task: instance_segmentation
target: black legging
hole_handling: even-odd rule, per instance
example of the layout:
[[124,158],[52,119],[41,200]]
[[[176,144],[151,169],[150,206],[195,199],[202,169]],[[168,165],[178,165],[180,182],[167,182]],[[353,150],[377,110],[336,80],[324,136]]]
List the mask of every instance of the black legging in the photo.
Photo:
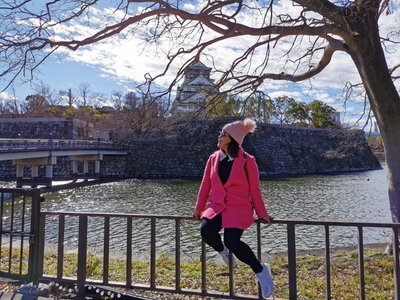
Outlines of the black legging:
[[[237,228],[224,228],[224,243],[227,248],[241,261],[249,265],[252,270],[256,273],[261,272],[263,268],[259,261],[256,257],[254,253],[248,245],[240,240],[244,230]],[[201,235],[204,241],[216,251],[220,253],[224,249],[219,231],[222,229],[222,218],[220,214],[210,220],[206,219],[202,219],[201,223],[200,228]]]

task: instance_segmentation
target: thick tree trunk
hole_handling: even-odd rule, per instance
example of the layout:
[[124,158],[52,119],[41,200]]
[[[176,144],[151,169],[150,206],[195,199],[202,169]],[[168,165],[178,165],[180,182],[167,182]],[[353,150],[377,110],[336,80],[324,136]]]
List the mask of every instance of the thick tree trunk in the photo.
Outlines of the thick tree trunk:
[[360,37],[353,38],[349,46],[349,51],[358,69],[368,96],[371,107],[373,111],[380,130],[385,150],[387,170],[388,189],[391,213],[393,222],[400,223],[400,124],[399,120],[400,116],[400,98],[389,72],[380,40],[376,16],[371,15],[369,24],[364,23],[360,24],[356,31],[360,33]]

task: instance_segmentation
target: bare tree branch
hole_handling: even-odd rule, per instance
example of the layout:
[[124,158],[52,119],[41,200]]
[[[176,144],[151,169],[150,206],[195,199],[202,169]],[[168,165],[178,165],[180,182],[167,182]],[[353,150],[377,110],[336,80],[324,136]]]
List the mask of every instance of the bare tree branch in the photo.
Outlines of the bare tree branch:
[[325,0],[296,0],[292,2],[295,2],[302,6],[312,11],[318,11],[319,14],[335,23],[342,25],[344,25],[343,20],[341,17],[341,12],[343,8],[339,7],[335,5],[329,1]]
[[278,74],[270,73],[266,73],[259,76],[250,76],[248,75],[240,77],[232,78],[230,79],[232,80],[236,79],[239,83],[235,85],[237,89],[241,89],[247,87],[251,85],[253,90],[257,90],[260,85],[261,85],[265,79],[283,80],[295,82],[302,81],[311,78],[319,73],[328,66],[335,51],[346,51],[346,47],[341,41],[334,39],[330,37],[327,37],[328,45],[324,49],[324,53],[318,64],[317,64],[305,73],[294,75],[288,74],[283,72]]
[[400,63],[396,65],[389,69],[390,74],[393,74],[399,67],[400,69]]

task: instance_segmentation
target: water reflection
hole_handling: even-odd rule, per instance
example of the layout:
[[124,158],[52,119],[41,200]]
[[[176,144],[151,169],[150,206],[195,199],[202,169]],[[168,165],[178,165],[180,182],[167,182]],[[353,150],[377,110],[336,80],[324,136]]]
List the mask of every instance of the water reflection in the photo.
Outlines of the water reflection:
[[[337,175],[305,176],[261,181],[262,189],[270,214],[279,219],[352,221],[373,222],[390,222],[390,217],[385,170]],[[137,180],[133,179],[59,192],[45,195],[46,200],[42,205],[42,210],[53,211],[77,211],[177,215],[191,215],[200,181],[174,180]],[[286,227],[282,225],[262,226],[262,253],[272,253],[286,251]],[[182,225],[181,239],[183,256],[189,259],[199,257],[200,241],[197,222],[185,221]],[[296,249],[309,249],[322,248],[325,237],[323,227],[311,226],[298,226],[296,228],[297,240]],[[132,242],[134,255],[148,255],[150,248],[150,220],[133,220],[133,235]],[[110,223],[111,232],[110,239],[112,255],[125,255],[127,239],[126,234],[126,219],[112,217]],[[159,220],[157,224],[157,251],[171,253],[175,252],[175,223],[169,220]],[[104,218],[89,218],[89,247],[92,251],[103,252]],[[345,246],[354,245],[357,240],[357,229],[337,227],[330,230],[332,246]],[[65,249],[75,249],[77,242],[78,217],[66,217]],[[54,216],[47,218],[46,225],[47,245],[48,251],[58,240],[58,219]],[[385,242],[388,238],[388,230],[369,229],[364,232],[365,243]],[[253,247],[255,247],[255,228],[251,227],[242,237]]]

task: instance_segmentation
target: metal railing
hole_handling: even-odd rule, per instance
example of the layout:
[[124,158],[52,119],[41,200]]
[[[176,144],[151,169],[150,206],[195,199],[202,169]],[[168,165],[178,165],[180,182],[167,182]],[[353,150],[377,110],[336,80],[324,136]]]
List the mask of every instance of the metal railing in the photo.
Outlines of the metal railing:
[[[206,246],[201,241],[201,275],[199,289],[192,289],[184,288],[182,284],[181,251],[182,243],[181,238],[183,222],[189,222],[193,218],[186,216],[175,216],[105,213],[50,211],[40,211],[40,194],[38,189],[27,190],[23,189],[0,189],[1,197],[1,220],[0,225],[1,233],[0,240],[3,250],[5,246],[4,237],[8,237],[6,254],[9,264],[5,271],[1,270],[3,275],[22,277],[31,281],[46,280],[56,280],[76,283],[82,292],[87,284],[122,287],[128,289],[141,289],[154,291],[232,299],[258,299],[261,295],[248,295],[236,294],[233,267],[229,267],[229,290],[224,292],[208,290]],[[320,227],[324,230],[326,299],[332,299],[331,258],[331,228],[340,227],[351,227],[357,230],[359,289],[359,299],[366,299],[364,247],[364,233],[366,228],[389,228],[393,233],[393,261],[394,299],[400,299],[400,288],[399,251],[398,232],[400,224],[386,223],[334,222],[327,222],[295,220],[274,220],[273,223],[286,227],[288,270],[288,283],[289,299],[298,299],[298,290],[296,238],[296,226],[315,226]],[[157,252],[156,245],[157,221],[168,220],[173,223],[173,229],[175,253],[174,262],[174,286],[159,286],[155,280],[159,270],[156,263]],[[148,220],[150,237],[149,276],[147,284],[134,283],[132,279],[133,262],[132,257],[134,246],[132,242],[133,235],[132,227],[133,221],[141,221]],[[110,246],[112,242],[111,219],[117,219],[119,224],[126,224],[123,230],[126,239],[125,250],[125,280],[121,282],[114,282],[110,280]],[[88,253],[88,238],[95,233],[89,231],[88,221],[93,219],[97,220],[97,232],[101,227],[103,248],[102,263],[102,278],[94,280],[87,277]],[[78,218],[77,238],[77,269],[75,278],[64,277],[65,233],[71,231],[66,221],[67,217]],[[58,223],[57,245],[57,270],[55,275],[43,274],[46,233],[46,218]],[[32,199],[32,214],[28,231],[23,224],[21,229],[14,227],[15,200],[18,194],[24,198],[18,203],[23,212],[27,212],[27,196]],[[11,193],[11,199],[8,205],[11,212],[11,218],[7,224],[7,229],[3,225],[3,205],[6,193]],[[15,251],[12,237],[21,237],[18,268],[12,267],[12,252]],[[256,220],[256,254],[261,259],[262,250],[261,223]],[[28,268],[24,274],[23,269],[24,239],[29,239],[29,247]],[[23,216],[22,223],[27,223]]]
[[[132,289],[138,288],[155,291],[233,299],[258,299],[261,295],[247,295],[235,294],[234,275],[232,267],[229,268],[229,292],[208,291],[207,286],[207,277],[206,247],[204,242],[201,243],[201,290],[189,290],[181,287],[181,239],[181,223],[192,219],[191,217],[154,215],[96,213],[80,212],[41,212],[42,229],[45,217],[59,217],[58,263],[57,276],[53,279],[64,280],[62,273],[64,246],[65,216],[74,216],[79,218],[78,259],[77,283],[79,287],[89,284],[112,285]],[[288,251],[289,299],[297,299],[298,292],[297,287],[296,252],[296,226],[302,225],[309,226],[322,226],[325,231],[325,251],[326,299],[332,299],[331,283],[330,244],[330,228],[340,226],[353,227],[358,229],[359,299],[366,299],[365,287],[364,252],[363,228],[392,228],[394,235],[394,241],[398,241],[398,229],[400,224],[382,223],[329,222],[284,220],[274,220],[274,224],[282,224],[286,226]],[[175,287],[160,287],[156,285],[156,221],[165,219],[173,220],[175,224]],[[148,285],[137,285],[132,282],[132,219],[150,219],[150,276]],[[108,280],[109,274],[110,218],[121,218],[126,220],[126,268],[126,280],[122,283],[112,283]],[[86,278],[86,263],[88,228],[88,218],[104,218],[104,236],[103,279],[99,281],[92,281]],[[399,263],[398,242],[394,242],[394,259],[395,299],[399,299]],[[261,223],[256,220],[257,254],[261,260]],[[42,250],[44,242],[42,238]]]
[[[55,277],[43,276],[40,278],[47,280],[71,281],[76,282],[79,289],[82,290],[85,284],[109,285],[131,289],[139,288],[145,290],[203,296],[207,296],[231,299],[257,299],[260,297],[253,295],[236,295],[234,291],[234,279],[232,265],[229,269],[229,293],[207,290],[206,265],[206,247],[204,242],[201,243],[201,290],[186,289],[181,287],[181,233],[182,221],[193,221],[193,218],[188,216],[176,216],[129,214],[104,213],[49,211],[42,211],[40,218],[41,229],[45,227],[45,222],[48,217],[58,217],[58,228],[57,273]],[[175,270],[174,287],[157,286],[156,281],[156,276],[157,272],[156,267],[156,223],[160,220],[171,220],[174,222],[175,240]],[[133,235],[132,230],[132,220],[150,220],[150,275],[148,285],[132,283],[132,239]],[[110,222],[110,218],[117,219],[124,219],[118,223],[126,224],[126,253],[125,262],[126,278],[125,282],[109,282],[109,270]],[[94,281],[87,278],[86,267],[87,263],[88,227],[88,218],[102,218],[104,231],[103,238],[104,251],[103,254],[103,278],[99,281]],[[79,233],[77,249],[78,265],[76,279],[68,279],[63,276],[64,252],[64,246],[65,220],[67,216],[70,217],[78,217],[79,223],[77,232]],[[41,242],[40,249],[44,249],[44,235],[42,235]],[[261,240],[259,240],[258,255],[261,256]],[[39,265],[43,266],[43,256],[39,262]]]
[[37,281],[39,273],[37,263],[39,256],[39,249],[34,246],[39,244],[39,224],[40,204],[41,198],[39,189],[30,189],[14,188],[6,189],[2,188],[0,191],[0,229],[1,263],[0,274],[4,276],[24,280],[33,281]]
[[393,235],[393,244],[394,272],[393,276],[394,282],[394,299],[400,299],[400,278],[399,249],[398,231],[400,227],[400,224],[390,223],[356,222],[313,221],[297,220],[274,220],[274,224],[285,224],[287,228],[288,258],[289,284],[289,299],[297,299],[297,283],[296,260],[296,250],[295,229],[296,225],[317,226],[323,226],[325,233],[325,256],[326,292],[326,299],[332,299],[331,282],[330,233],[330,227],[350,227],[357,228],[358,232],[358,239],[357,243],[358,253],[359,283],[359,299],[366,300],[365,277],[364,246],[364,228],[388,228],[392,229]]

